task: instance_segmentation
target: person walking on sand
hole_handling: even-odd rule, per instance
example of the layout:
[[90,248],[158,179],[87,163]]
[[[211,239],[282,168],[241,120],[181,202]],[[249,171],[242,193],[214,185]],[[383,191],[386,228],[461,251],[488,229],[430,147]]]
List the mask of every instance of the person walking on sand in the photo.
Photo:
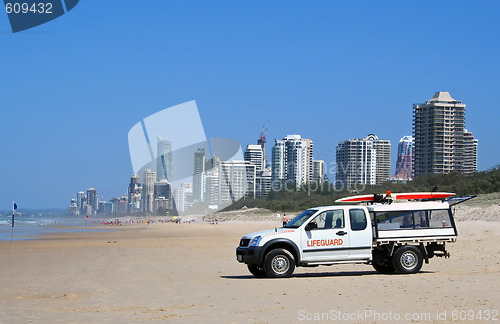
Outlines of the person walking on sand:
[[286,214],[283,214],[282,220],[283,222],[283,228],[288,222],[288,216],[287,218]]

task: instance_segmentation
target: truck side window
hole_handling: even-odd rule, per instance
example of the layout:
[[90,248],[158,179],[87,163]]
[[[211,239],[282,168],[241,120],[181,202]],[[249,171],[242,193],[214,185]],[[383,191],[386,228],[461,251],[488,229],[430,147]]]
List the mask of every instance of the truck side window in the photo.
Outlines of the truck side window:
[[311,222],[316,222],[317,226],[318,226],[317,229],[322,229],[343,228],[344,226],[344,217],[343,210],[334,210],[330,211],[326,211],[320,214],[314,218]]
[[428,228],[429,226],[429,217],[430,211],[422,210],[420,211],[414,211],[415,227],[418,228]]
[[434,210],[430,212],[430,227],[432,228],[447,227],[452,227],[448,210]]
[[367,222],[365,212],[361,209],[351,209],[349,212],[351,228],[353,231],[362,230],[366,229],[367,225]]

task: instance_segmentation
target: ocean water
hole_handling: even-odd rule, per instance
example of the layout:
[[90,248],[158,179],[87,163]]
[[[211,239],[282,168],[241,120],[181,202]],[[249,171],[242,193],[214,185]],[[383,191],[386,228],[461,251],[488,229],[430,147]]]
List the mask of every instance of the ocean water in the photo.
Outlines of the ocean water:
[[[0,216],[0,241],[21,240],[25,240],[38,239],[42,238],[44,234],[57,233],[72,233],[89,231],[108,231],[99,229],[86,228],[86,226],[94,225],[94,222],[81,217],[77,217],[51,214],[40,214],[16,215],[15,218],[14,227],[12,227],[12,215],[6,215],[4,214]],[[63,228],[54,228],[54,226],[66,226]],[[99,222],[95,221],[96,225]]]

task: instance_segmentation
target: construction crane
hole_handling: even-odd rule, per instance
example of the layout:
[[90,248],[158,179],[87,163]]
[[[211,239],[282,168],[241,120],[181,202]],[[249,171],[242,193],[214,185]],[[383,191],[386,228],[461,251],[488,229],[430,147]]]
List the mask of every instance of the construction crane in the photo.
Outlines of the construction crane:
[[269,163],[268,158],[266,154],[266,147],[265,149],[266,141],[266,136],[268,129],[269,125],[269,121],[268,119],[267,123],[262,126],[262,128],[261,132],[259,136],[258,143],[262,148],[263,154],[264,164],[264,168],[265,168],[269,167]]

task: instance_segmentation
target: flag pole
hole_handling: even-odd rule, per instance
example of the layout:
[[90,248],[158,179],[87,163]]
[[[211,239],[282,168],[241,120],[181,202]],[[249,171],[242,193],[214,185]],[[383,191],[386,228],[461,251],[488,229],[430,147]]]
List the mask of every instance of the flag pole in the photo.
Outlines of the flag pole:
[[13,253],[13,238],[14,230],[15,212],[16,206],[14,201],[13,200],[12,212],[12,216],[11,233],[11,253]]

